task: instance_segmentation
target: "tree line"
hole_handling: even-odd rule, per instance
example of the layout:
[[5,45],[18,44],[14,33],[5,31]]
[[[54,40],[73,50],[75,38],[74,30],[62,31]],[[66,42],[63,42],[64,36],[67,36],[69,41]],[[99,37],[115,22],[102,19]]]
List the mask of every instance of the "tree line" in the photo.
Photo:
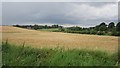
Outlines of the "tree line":
[[84,28],[77,26],[69,27],[65,27],[58,25],[50,25],[52,26],[44,25],[45,26],[41,25],[35,25],[37,24],[33,25],[14,25],[12,26],[18,27],[32,29],[36,30],[41,29],[45,29],[58,28],[58,30],[53,30],[53,32],[62,32],[71,33],[86,34],[102,35],[107,35],[116,36],[120,36],[120,22],[118,22],[115,26],[115,23],[114,22],[110,22],[108,25],[104,22],[100,23],[102,24],[97,25],[94,27]]
[[55,25],[47,26],[49,25],[36,25],[38,24],[32,25],[20,25],[16,24],[18,25],[14,25],[12,26],[23,28],[32,29],[36,30],[40,29],[44,29],[57,28],[63,28],[63,26]]

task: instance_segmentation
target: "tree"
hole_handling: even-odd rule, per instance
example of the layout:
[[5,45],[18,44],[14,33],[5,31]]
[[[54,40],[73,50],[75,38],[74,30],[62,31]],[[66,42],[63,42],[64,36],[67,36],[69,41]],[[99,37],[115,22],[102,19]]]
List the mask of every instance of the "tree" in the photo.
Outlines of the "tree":
[[40,27],[39,26],[35,24],[34,27],[35,31],[36,30]]
[[100,24],[99,27],[99,31],[106,31],[107,30],[107,26],[104,22]]
[[113,31],[115,27],[115,26],[114,22],[110,22],[112,23],[109,23],[108,28],[109,31]]
[[95,30],[98,31],[99,31],[99,25],[97,25],[96,27],[95,25]]
[[116,31],[120,32],[120,22],[118,23],[117,23],[116,27]]
[[62,32],[66,30],[63,28],[59,28],[59,32],[60,31]]
[[73,27],[69,27],[68,29],[72,31],[77,31],[82,30],[82,28],[77,26]]
[[99,26],[104,26],[102,25],[107,26],[106,23],[102,22]]
[[14,25],[12,26],[19,27],[20,27],[20,25],[16,24],[18,25]]
[[52,25],[52,28],[58,28],[60,26],[56,25]]
[[46,30],[48,27],[47,25],[44,26]]

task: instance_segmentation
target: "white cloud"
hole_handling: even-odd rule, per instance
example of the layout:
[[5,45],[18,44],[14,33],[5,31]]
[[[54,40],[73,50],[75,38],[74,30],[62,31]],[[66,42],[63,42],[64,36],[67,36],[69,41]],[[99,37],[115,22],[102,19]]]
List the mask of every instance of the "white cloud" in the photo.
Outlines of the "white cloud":
[[78,18],[82,18],[84,21],[84,19],[87,20],[91,20],[104,19],[108,20],[117,19],[118,15],[118,8],[117,3],[115,4],[108,4],[104,6],[98,8],[98,7],[87,5],[89,4],[74,4],[70,7],[73,7],[73,10],[70,12],[66,14],[73,17],[75,17],[77,19]]

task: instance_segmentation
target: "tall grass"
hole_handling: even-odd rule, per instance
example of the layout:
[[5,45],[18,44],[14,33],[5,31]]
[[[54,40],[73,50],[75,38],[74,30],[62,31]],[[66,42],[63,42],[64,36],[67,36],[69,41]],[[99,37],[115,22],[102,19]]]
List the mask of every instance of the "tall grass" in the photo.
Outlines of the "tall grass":
[[75,50],[71,50],[55,49],[37,49],[29,47],[25,47],[24,44],[22,46],[18,46],[12,45],[7,42],[2,44],[3,58],[3,65],[6,66],[114,66],[118,64],[116,64],[117,62],[117,54],[112,55],[104,52],[99,51],[95,51],[81,50],[73,49]]
[[2,53],[0,51],[0,68],[2,67]]

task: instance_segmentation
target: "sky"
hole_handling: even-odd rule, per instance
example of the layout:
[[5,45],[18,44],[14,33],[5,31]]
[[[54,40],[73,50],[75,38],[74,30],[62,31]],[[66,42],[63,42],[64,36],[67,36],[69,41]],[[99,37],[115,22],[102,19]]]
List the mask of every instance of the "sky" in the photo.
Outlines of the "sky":
[[0,0],[3,2],[116,2],[120,1],[120,0]]
[[[5,25],[22,24],[41,24],[45,25],[46,24],[50,25],[53,24],[57,24],[67,26],[75,26],[73,25],[85,27],[94,26],[100,24],[102,22],[104,22],[109,23],[113,21],[113,22],[117,22],[118,18],[118,6],[117,2],[3,2],[2,5],[2,24]],[[114,1],[112,0],[107,0],[110,1]],[[88,1],[90,0],[85,0]]]
[[2,3],[0,1],[0,25],[2,25]]

